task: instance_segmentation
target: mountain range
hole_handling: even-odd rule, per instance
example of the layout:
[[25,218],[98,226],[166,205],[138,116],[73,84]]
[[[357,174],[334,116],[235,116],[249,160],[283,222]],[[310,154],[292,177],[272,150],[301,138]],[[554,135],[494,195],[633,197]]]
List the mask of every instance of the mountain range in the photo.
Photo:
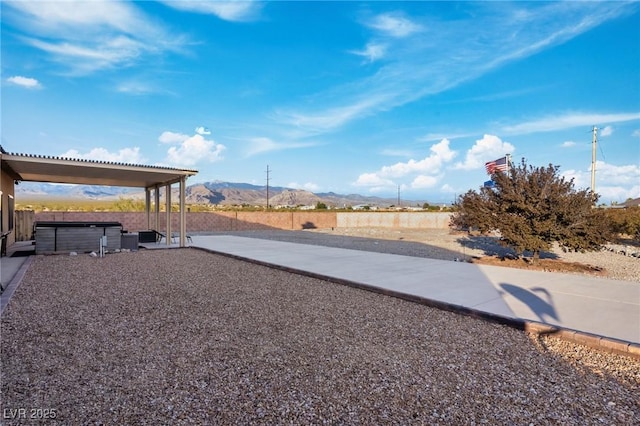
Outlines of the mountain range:
[[[363,205],[383,207],[398,205],[398,199],[384,198],[354,194],[343,195],[331,192],[323,193],[315,193],[304,190],[281,187],[263,186],[241,183],[218,181],[198,183],[186,187],[186,203],[191,204],[211,204],[224,206],[237,205],[266,206],[268,190],[269,206],[315,206],[318,202],[334,207],[341,207]],[[80,199],[108,200],[122,198],[144,198],[144,192],[137,188],[130,188],[103,186],[71,185],[29,182],[22,182],[16,188],[16,196],[33,199],[46,197]],[[427,201],[413,201],[400,200],[400,206],[421,206]],[[177,200],[177,189],[173,189],[172,198]]]

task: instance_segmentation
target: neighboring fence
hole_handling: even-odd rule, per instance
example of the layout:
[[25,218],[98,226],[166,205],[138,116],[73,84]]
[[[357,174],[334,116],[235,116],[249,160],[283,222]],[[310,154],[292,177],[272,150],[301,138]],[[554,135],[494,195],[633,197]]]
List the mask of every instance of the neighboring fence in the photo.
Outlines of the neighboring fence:
[[15,214],[14,230],[15,234],[15,241],[28,241],[33,239],[33,224],[35,216],[35,212],[31,210],[17,210],[14,212]]
[[[123,229],[131,232],[135,231],[148,229],[146,222],[146,213],[142,212],[39,212],[35,214],[35,221],[54,221],[101,222],[118,222],[123,225]],[[178,230],[178,217],[175,213],[175,225],[174,229]],[[164,217],[161,213],[161,219],[164,220]]]
[[345,213],[339,212],[337,215],[337,228],[344,228],[372,227],[393,228],[415,228],[438,229],[447,229],[449,225],[451,217],[451,213],[430,212],[369,212]]
[[[227,212],[186,212],[186,226],[188,232],[239,231],[245,230],[276,229],[296,230],[320,228],[370,227],[381,227],[446,229],[449,225],[450,213],[428,212],[314,212],[295,211],[285,212],[254,212],[231,211]],[[148,229],[145,212],[39,212],[35,216],[27,226],[30,236],[33,221],[99,221],[120,222],[125,230],[132,232]],[[179,231],[179,214],[174,211],[171,215],[172,230]],[[165,231],[165,213],[161,212],[158,231]],[[151,218],[153,227],[154,217],[152,213]],[[23,219],[17,219],[18,223]]]
[[[268,229],[287,229],[292,230],[336,227],[336,217],[335,212],[300,212],[296,211],[286,212],[186,212],[186,224],[188,232],[226,231]],[[41,212],[36,214],[35,221],[113,221],[122,223],[124,229],[130,232],[149,229],[147,225],[146,213],[142,212]],[[176,211],[171,213],[171,226],[173,231],[179,231],[179,215]],[[166,217],[162,211],[159,216],[159,231],[165,231]],[[151,229],[155,221],[153,213],[151,219]]]

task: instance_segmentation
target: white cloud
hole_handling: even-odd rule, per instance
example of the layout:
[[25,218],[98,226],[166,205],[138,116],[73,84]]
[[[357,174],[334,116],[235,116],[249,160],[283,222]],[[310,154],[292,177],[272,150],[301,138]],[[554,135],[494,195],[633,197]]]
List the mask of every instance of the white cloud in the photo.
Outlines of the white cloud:
[[208,1],[170,0],[161,2],[166,5],[173,8],[184,11],[202,14],[209,14],[214,15],[221,19],[229,21],[247,21],[255,19],[262,7],[262,3],[248,0],[236,1]]
[[288,141],[282,142],[278,142],[266,137],[255,137],[249,139],[249,145],[246,153],[247,157],[266,152],[290,149],[296,149],[309,147],[317,145],[316,143],[310,142],[294,142]]
[[640,120],[640,113],[625,113],[611,114],[589,113],[568,113],[570,114],[548,116],[540,119],[503,127],[502,130],[505,134],[514,135],[529,134],[543,132],[554,131],[578,127],[590,128],[597,123],[613,123],[629,121]]
[[146,79],[140,78],[138,79],[133,79],[117,83],[114,87],[117,92],[129,95],[138,96],[142,96],[152,94],[156,94],[176,96],[176,93],[161,87],[151,79]]
[[618,166],[607,163],[603,161],[596,161],[596,189],[599,182],[614,185],[623,185],[627,186],[640,183],[640,165],[637,164],[633,165],[628,165]]
[[200,135],[210,135],[211,133],[209,129],[205,127],[201,126],[197,127],[196,126],[195,132]]
[[[640,197],[640,165],[635,164],[618,166],[601,161],[596,161],[596,179],[595,190],[601,197],[599,202],[603,202],[607,204],[613,201],[619,202],[623,202],[630,198],[636,198]],[[568,170],[561,173],[566,179],[574,178],[574,186],[577,190],[590,188],[591,182],[591,171],[589,167],[589,170]]]
[[250,139],[250,146],[247,155],[251,156],[259,153],[271,151],[279,149],[278,145],[274,141],[269,138],[265,137],[256,137]]
[[339,127],[351,121],[357,117],[362,117],[372,112],[371,109],[373,105],[381,104],[381,100],[377,98],[374,94],[368,94],[366,98],[346,106],[342,106],[318,112],[307,113],[283,112],[279,114],[283,119],[284,123],[290,125],[303,129],[310,133],[322,133]]
[[406,162],[399,162],[390,166],[383,166],[378,173],[380,176],[394,178],[403,177],[409,174],[425,170],[429,167],[439,166],[439,160],[434,157],[425,157],[423,160],[417,160],[411,159]]
[[122,93],[134,95],[144,95],[155,92],[155,89],[149,85],[145,83],[129,81],[130,82],[122,82],[116,86],[116,91]]
[[576,142],[572,141],[566,141],[561,144],[562,149],[563,148],[569,148],[573,147],[577,145]]
[[404,157],[409,157],[413,155],[412,151],[393,148],[386,148],[381,151],[380,154],[385,156]]
[[292,182],[288,184],[287,183],[286,187],[291,188],[304,190],[312,192],[317,192],[320,188],[320,186],[314,183],[310,182],[304,183],[305,184],[300,184],[296,182]]
[[636,129],[638,130],[633,131],[632,136],[635,137],[640,137],[640,129]]
[[[32,31],[38,34],[53,34],[64,37],[71,37],[74,29],[84,28],[94,34],[102,32],[106,28],[112,28],[124,33],[153,32],[157,30],[136,7],[126,3],[107,0],[94,0],[90,2],[69,0],[60,2],[8,2],[8,6],[21,14],[16,18],[21,23],[29,23],[33,25]],[[80,34],[75,34],[78,39]],[[131,27],[137,24],[137,28]]]
[[147,160],[141,155],[139,147],[127,148],[120,149],[116,152],[111,152],[104,148],[97,147],[92,149],[88,152],[84,154],[74,149],[67,151],[59,156],[66,158],[82,159],[96,161],[102,161],[119,163],[138,164],[144,164]]
[[433,174],[437,174],[440,170],[441,166],[455,157],[456,153],[449,148],[449,139],[444,139],[430,148],[431,154],[423,159],[418,161],[412,159],[407,162],[400,162],[390,166],[383,166],[379,173],[382,177],[402,177],[412,173],[420,173],[424,172]]
[[7,82],[29,89],[38,89],[42,88],[41,84],[37,79],[21,76],[14,76],[7,78]]
[[384,188],[392,188],[396,186],[396,185],[392,180],[381,177],[378,173],[365,173],[360,175],[354,185],[357,186],[369,187],[373,190]]
[[454,188],[449,184],[445,184],[441,186],[440,191],[443,193],[455,194],[456,193],[460,191]]
[[506,154],[510,154],[515,151],[515,147],[510,143],[502,141],[498,136],[485,134],[482,139],[476,140],[475,144],[467,151],[464,162],[457,162],[454,167],[456,169],[469,170],[482,168],[487,161],[491,161],[502,157]]
[[412,159],[406,162],[401,162],[388,166],[383,166],[379,171],[371,173],[364,173],[360,175],[354,184],[356,186],[365,186],[377,190],[388,189],[396,185],[393,179],[403,178],[409,175],[415,175],[411,187],[418,188],[433,187],[441,177],[439,175],[444,164],[451,161],[457,153],[449,148],[450,141],[446,138],[430,147],[430,155],[421,160],[416,160]]
[[124,67],[145,59],[150,55],[157,55],[169,50],[178,50],[184,43],[184,38],[176,34],[171,34],[155,21],[146,16],[133,2],[126,2],[103,0],[88,1],[34,2],[25,1],[7,2],[7,10],[3,12],[3,18],[14,24],[18,32],[24,32],[23,40],[30,45],[50,54],[51,59],[69,69],[71,74],[88,74],[105,68]]
[[429,142],[438,141],[442,139],[454,140],[455,139],[471,137],[478,133],[473,133],[467,132],[465,133],[457,132],[455,133],[430,133],[426,134],[416,140],[423,142]]
[[73,68],[72,73],[81,75],[116,66],[125,67],[130,65],[147,51],[146,44],[125,36],[118,36],[114,38],[98,41],[89,40],[83,44],[64,41],[54,42],[47,42],[35,39],[27,39],[28,43],[50,54],[57,61]]
[[600,135],[604,137],[609,136],[613,133],[613,127],[611,126],[605,126],[604,128],[600,129]]
[[426,175],[419,175],[413,180],[411,184],[411,188],[416,189],[432,188],[436,185],[441,177],[432,176]]
[[356,51],[351,51],[350,53],[367,58],[368,62],[374,62],[384,57],[385,53],[386,53],[387,45],[383,44],[375,43],[368,43],[364,50]]
[[[318,94],[314,99],[323,98],[323,108],[291,111],[285,114],[285,122],[299,127],[313,134],[331,131],[352,121],[384,111],[388,111],[427,96],[443,92],[506,65],[566,42],[593,28],[634,10],[635,6],[621,2],[612,7],[611,2],[551,2],[539,3],[536,8],[525,10],[516,4],[506,9],[499,3],[485,2],[480,6],[471,3],[466,6],[469,17],[451,21],[440,21],[432,16],[406,18],[398,14],[388,13],[369,19],[364,25],[382,32],[375,35],[389,44],[385,57],[385,64],[368,75]],[[583,126],[583,121],[571,123],[558,123],[553,116],[533,122],[507,126],[500,134],[516,134],[551,130],[557,126]],[[611,123],[600,118],[623,118],[619,115],[595,115],[582,118],[590,125]]]
[[[214,141],[203,137],[209,135],[209,131],[202,127],[197,127],[195,130],[196,134],[192,135],[168,131],[163,132],[158,139],[161,143],[176,145],[169,148],[167,152],[166,162],[173,165],[188,166],[192,166],[201,161],[212,162],[218,161],[222,159],[222,153],[226,148],[223,144],[218,144]],[[200,134],[199,130],[203,133]]]
[[632,187],[628,188],[617,186],[616,187],[610,186],[606,186],[601,188],[596,191],[601,196],[598,203],[612,204],[610,203],[615,202],[619,204],[631,199],[640,198],[640,184]]
[[415,23],[409,19],[402,16],[398,13],[385,13],[387,14],[376,15],[373,19],[366,23],[366,25],[377,30],[393,37],[402,38],[422,30],[422,26]]
[[166,161],[170,164],[185,166],[192,166],[202,161],[211,162],[222,160],[222,152],[227,148],[221,144],[217,144],[212,140],[205,139],[202,135],[196,134],[185,139],[180,142],[179,146],[175,147],[170,147],[167,152]]
[[163,143],[175,144],[176,143],[181,143],[188,139],[190,136],[185,134],[172,132],[170,131],[165,131],[159,136],[158,140]]

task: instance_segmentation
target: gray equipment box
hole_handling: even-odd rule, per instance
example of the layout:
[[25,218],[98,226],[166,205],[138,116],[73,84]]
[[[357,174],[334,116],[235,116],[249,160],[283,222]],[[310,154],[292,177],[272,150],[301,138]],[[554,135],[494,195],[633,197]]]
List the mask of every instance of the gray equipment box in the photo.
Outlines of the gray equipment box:
[[107,236],[107,243],[106,250],[111,251],[121,248],[121,241],[122,225],[117,222],[45,222],[39,221],[34,223],[35,247],[36,254],[54,253],[61,252],[76,252],[80,253],[91,252],[99,252],[101,239],[103,236]]

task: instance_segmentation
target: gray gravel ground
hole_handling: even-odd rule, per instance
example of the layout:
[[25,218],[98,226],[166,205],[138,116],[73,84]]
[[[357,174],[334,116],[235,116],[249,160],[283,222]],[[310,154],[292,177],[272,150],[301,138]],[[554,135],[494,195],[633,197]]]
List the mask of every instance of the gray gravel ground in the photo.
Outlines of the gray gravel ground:
[[113,253],[101,259],[88,256],[36,256],[1,321],[2,364],[1,391],[4,424],[29,424],[28,419],[10,420],[11,410],[24,409],[27,416],[54,410],[55,419],[42,424],[456,424],[640,424],[640,360],[604,353],[549,337],[537,338],[507,327],[344,286],[192,249]]

